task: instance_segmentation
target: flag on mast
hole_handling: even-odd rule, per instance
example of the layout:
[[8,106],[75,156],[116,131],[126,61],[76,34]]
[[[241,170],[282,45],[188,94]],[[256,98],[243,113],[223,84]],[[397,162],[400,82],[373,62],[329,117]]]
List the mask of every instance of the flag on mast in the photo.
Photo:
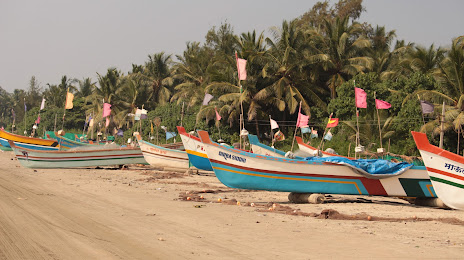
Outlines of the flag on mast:
[[329,130],[324,137],[324,139],[330,141],[331,140],[333,136],[331,132],[329,131],[331,130]]
[[391,108],[391,104],[385,101],[380,100],[376,99],[375,98],[376,108],[379,109],[387,109]]
[[219,115],[219,114],[215,106],[216,120],[219,121],[223,118]]
[[272,119],[270,119],[270,121],[271,129],[275,129],[279,128],[279,127],[276,121]]
[[424,114],[433,113],[434,111],[434,105],[431,103],[427,101],[420,100],[422,113]]
[[213,97],[211,94],[206,93],[203,100],[202,105],[208,105],[208,104]]
[[40,110],[43,110],[45,106],[45,102],[46,102],[45,98],[43,98],[41,103]]
[[246,80],[247,76],[246,67],[247,60],[243,59],[237,57],[237,67],[239,80]]
[[329,118],[328,125],[327,123],[327,128],[331,128],[337,126],[339,122],[339,119],[337,118]]
[[363,89],[355,87],[355,99],[356,107],[359,108],[367,108],[367,104],[366,99],[367,95],[365,91]]
[[309,117],[310,116],[307,116],[299,112],[297,122],[297,127],[302,127],[300,128],[307,127],[308,127]]
[[111,107],[112,105],[108,103],[104,103],[103,106],[103,116],[101,117],[106,117],[110,115],[111,111]]
[[65,109],[72,109],[73,107],[73,101],[74,95],[70,92],[68,91],[66,96]]

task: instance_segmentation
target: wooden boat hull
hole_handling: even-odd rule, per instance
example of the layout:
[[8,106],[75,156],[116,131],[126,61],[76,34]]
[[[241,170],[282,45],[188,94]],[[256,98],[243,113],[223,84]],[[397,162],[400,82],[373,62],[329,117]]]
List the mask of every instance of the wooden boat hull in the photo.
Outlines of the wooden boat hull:
[[177,126],[178,131],[182,141],[189,160],[192,165],[197,168],[203,170],[209,171],[213,171],[211,164],[204,149],[204,145],[199,138],[191,135],[185,131],[184,127]]
[[189,161],[187,153],[184,151],[167,148],[149,143],[138,138],[137,138],[140,148],[147,163],[153,166],[158,167],[168,167],[185,169],[189,169]]
[[243,189],[277,191],[303,193],[319,193],[386,196],[405,197],[436,197],[425,167],[413,167],[401,174],[385,178],[374,176],[370,178],[358,173],[348,166],[326,163],[316,163],[298,159],[290,159],[253,154],[226,147],[220,146],[210,141],[207,132],[199,131],[200,137],[205,146],[207,154],[217,178],[224,184],[229,187]]
[[464,210],[464,157],[458,155],[442,149],[429,143],[426,134],[412,131],[412,134],[416,143],[416,145],[419,150],[432,183],[438,197],[442,200],[444,204],[451,208]]
[[124,148],[100,150],[72,151],[41,151],[28,149],[17,147],[14,143],[10,143],[17,158],[21,165],[28,168],[69,168],[80,167],[103,166],[117,165],[134,164],[146,164],[142,153],[139,148]]
[[58,142],[55,140],[42,139],[23,136],[18,135],[10,133],[0,129],[0,144],[6,147],[11,147],[8,141],[12,141],[17,145],[15,146],[28,149],[45,150],[59,150]]

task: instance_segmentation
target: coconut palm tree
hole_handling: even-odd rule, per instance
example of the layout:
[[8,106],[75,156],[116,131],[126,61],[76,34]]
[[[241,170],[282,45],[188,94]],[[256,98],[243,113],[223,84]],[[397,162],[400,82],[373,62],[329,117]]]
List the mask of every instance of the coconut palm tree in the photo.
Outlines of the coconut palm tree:
[[83,79],[78,81],[79,85],[79,90],[77,94],[78,97],[86,97],[92,94],[92,89],[93,89],[96,83],[94,82],[89,78],[85,78]]
[[179,81],[179,84],[175,88],[176,91],[172,97],[171,102],[176,100],[178,104],[185,102],[190,107],[200,103],[203,99],[205,94],[205,88],[209,81],[208,69],[214,54],[210,49],[201,46],[198,42],[187,43],[187,47],[182,56],[177,56],[179,62],[174,65],[173,70],[173,78]]
[[310,47],[303,31],[298,29],[295,21],[289,22],[283,21],[281,28],[273,27],[272,31],[274,39],[267,38],[266,41],[270,48],[266,55],[267,62],[263,70],[263,77],[268,77],[270,83],[265,87],[258,91],[255,97],[256,100],[270,104],[282,111],[287,110],[289,114],[294,114],[301,101],[303,111],[310,116],[309,104],[303,94],[316,105],[325,106],[324,102],[320,98],[312,89],[313,85],[310,79],[304,77],[303,69],[308,65],[304,57],[304,52]]
[[433,75],[439,72],[438,69],[440,63],[443,58],[446,52],[442,47],[435,48],[434,43],[427,49],[421,46],[414,46],[413,44],[409,44],[402,49],[401,48],[402,54],[397,61],[392,63],[388,70],[382,74],[382,80],[391,79],[406,78],[410,76],[416,72]]
[[349,16],[342,18],[337,18],[331,22],[327,20],[325,22],[324,30],[312,29],[310,33],[315,43],[316,48],[312,48],[311,52],[308,56],[309,61],[313,63],[318,64],[327,75],[326,85],[331,90],[331,98],[336,97],[336,89],[347,80],[356,74],[363,73],[367,70],[371,70],[373,66],[373,58],[363,55],[363,50],[371,46],[371,42],[368,39],[361,35],[362,31],[362,27],[358,22],[349,23]]
[[171,68],[170,66],[172,62],[171,59],[171,55],[167,55],[163,52],[148,55],[149,60],[145,63],[144,67],[143,72],[139,74],[144,83],[150,85],[152,89],[152,94],[151,94],[153,101],[157,104],[162,105],[168,102],[171,96],[171,88],[173,85],[174,81],[172,77]]

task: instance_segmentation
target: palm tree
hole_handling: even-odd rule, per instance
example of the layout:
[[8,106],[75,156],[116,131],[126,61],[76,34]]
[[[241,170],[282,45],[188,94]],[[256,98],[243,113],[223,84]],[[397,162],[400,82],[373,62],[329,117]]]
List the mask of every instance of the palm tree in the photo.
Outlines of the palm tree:
[[89,78],[83,78],[85,79],[81,80],[78,81],[79,85],[79,90],[77,94],[77,96],[82,97],[86,97],[92,94],[92,89],[93,89],[96,83],[92,82],[93,81]]
[[65,75],[63,76],[62,76],[60,84],[56,85],[49,85],[51,84],[47,83],[48,89],[44,91],[44,95],[47,100],[47,105],[52,105],[58,108],[60,108],[64,107],[64,105],[66,98],[66,94],[68,90],[72,92],[76,90],[76,88],[73,84],[78,80],[74,79],[70,79]]
[[171,88],[173,85],[173,80],[170,66],[171,62],[171,55],[167,55],[163,52],[157,53],[148,56],[149,60],[145,64],[143,72],[140,75],[141,79],[146,83],[143,84],[149,84],[152,88],[152,95],[153,101],[157,104],[162,105],[168,102],[171,95]]
[[382,74],[382,79],[390,79],[405,78],[411,75],[416,72],[433,75],[437,73],[439,65],[443,58],[446,51],[440,47],[435,48],[433,43],[428,49],[421,46],[414,46],[411,44],[406,46],[402,50],[403,54],[396,62],[392,63],[389,69]]
[[187,43],[187,47],[182,56],[176,56],[179,62],[174,65],[173,72],[173,78],[179,81],[179,85],[175,86],[176,93],[171,97],[171,102],[177,100],[178,104],[182,102],[186,102],[189,108],[190,107],[201,102],[205,94],[205,88],[209,81],[208,69],[213,56],[210,49],[200,46],[198,42]]
[[[461,129],[464,122],[464,40],[464,36],[461,36],[453,40],[451,48],[448,52],[446,52],[444,57],[438,65],[438,69],[433,68],[428,71],[433,71],[433,74],[442,88],[443,92],[444,93],[432,90],[420,90],[413,93],[406,98],[404,102],[405,102],[410,98],[415,98],[415,96],[420,95],[426,98],[435,100],[440,102],[444,100],[452,104],[445,106],[445,113],[444,132],[448,131]],[[421,131],[433,132],[436,136],[441,132],[440,119],[436,119],[425,124],[421,129]],[[432,55],[428,55],[429,61],[438,59],[439,50],[438,50]],[[429,54],[431,49],[434,49],[430,47]]]
[[122,77],[121,72],[114,68],[108,68],[106,75],[101,75],[97,73],[98,77],[98,85],[93,86],[92,94],[86,97],[86,102],[90,101],[90,105],[85,106],[86,112],[93,115],[93,119],[97,122],[102,121],[103,103],[108,103],[112,105],[112,116],[118,113],[124,109],[119,97],[123,90],[122,85]]
[[387,70],[393,59],[395,53],[402,51],[404,49],[394,49],[393,52],[390,51],[393,40],[396,36],[395,30],[386,32],[385,27],[381,26],[381,27],[377,26],[370,37],[371,41],[371,47],[369,50],[369,56],[373,57],[373,62],[372,71],[376,73],[380,76],[382,72]]
[[312,52],[308,56],[309,61],[319,65],[327,74],[326,86],[331,90],[331,98],[335,98],[336,94],[336,89],[347,80],[351,77],[359,73],[372,69],[373,65],[373,59],[367,56],[363,56],[362,50],[371,46],[370,41],[363,36],[360,36],[362,32],[362,28],[360,24],[356,22],[349,24],[349,17],[337,18],[331,22],[327,20],[325,22],[324,30],[313,29],[310,33],[315,43],[316,48],[312,48]]
[[263,69],[263,77],[270,77],[270,84],[258,91],[255,97],[259,102],[271,104],[280,111],[287,110],[290,114],[294,114],[297,109],[300,102],[302,103],[302,108],[308,116],[310,113],[309,105],[303,95],[303,93],[316,104],[320,106],[325,106],[324,103],[312,88],[314,85],[306,78],[302,81],[303,68],[308,65],[303,58],[305,51],[310,47],[303,31],[298,29],[295,21],[290,22],[284,21],[281,28],[274,27],[272,31],[275,40],[269,38],[265,39],[270,48],[266,55],[267,61],[266,65]]

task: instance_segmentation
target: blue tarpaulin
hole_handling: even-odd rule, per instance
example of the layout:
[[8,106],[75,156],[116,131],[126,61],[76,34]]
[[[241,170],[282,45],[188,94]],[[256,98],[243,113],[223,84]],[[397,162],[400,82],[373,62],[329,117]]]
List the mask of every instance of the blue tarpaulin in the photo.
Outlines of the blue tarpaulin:
[[405,162],[395,163],[386,160],[380,159],[358,159],[354,160],[342,157],[337,157],[308,157],[304,159],[311,162],[321,162],[319,163],[327,162],[349,166],[356,169],[360,170],[368,174],[373,175],[397,175],[402,173],[414,165]]

